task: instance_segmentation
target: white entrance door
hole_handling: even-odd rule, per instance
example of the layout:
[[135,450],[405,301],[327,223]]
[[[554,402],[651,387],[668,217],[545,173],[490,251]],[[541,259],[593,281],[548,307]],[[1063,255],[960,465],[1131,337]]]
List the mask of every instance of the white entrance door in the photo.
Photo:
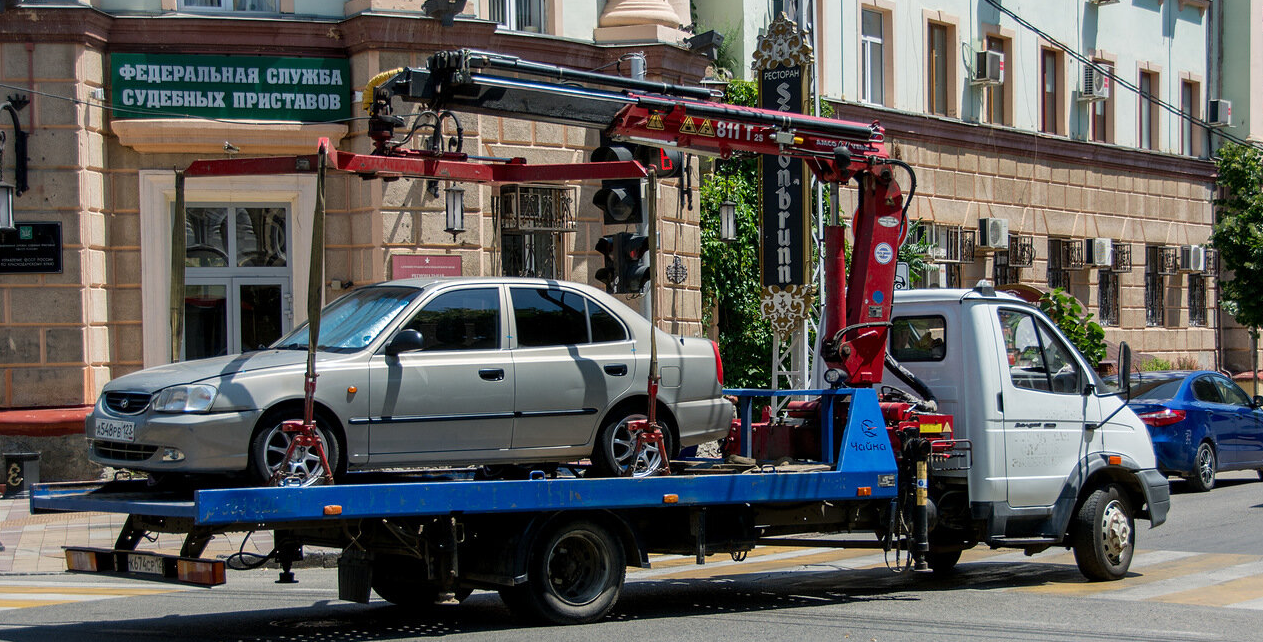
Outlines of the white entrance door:
[[291,269],[288,262],[289,216],[288,206],[272,204],[222,204],[208,203],[187,206],[185,320],[183,359],[192,359],[231,354],[262,348],[272,343],[292,327]]

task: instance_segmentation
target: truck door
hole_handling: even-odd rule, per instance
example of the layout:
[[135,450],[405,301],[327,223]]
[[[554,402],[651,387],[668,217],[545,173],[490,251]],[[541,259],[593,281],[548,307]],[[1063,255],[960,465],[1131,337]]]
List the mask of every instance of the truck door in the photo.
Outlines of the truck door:
[[1100,443],[1091,444],[1097,435],[1085,433],[1088,400],[1095,401],[1091,395],[1083,395],[1085,374],[1073,352],[1042,320],[1030,312],[1016,309],[1000,308],[997,312],[1008,360],[1001,360],[1001,388],[1008,504],[1014,507],[1048,506],[1056,501],[1068,476],[1089,448],[1100,449]]

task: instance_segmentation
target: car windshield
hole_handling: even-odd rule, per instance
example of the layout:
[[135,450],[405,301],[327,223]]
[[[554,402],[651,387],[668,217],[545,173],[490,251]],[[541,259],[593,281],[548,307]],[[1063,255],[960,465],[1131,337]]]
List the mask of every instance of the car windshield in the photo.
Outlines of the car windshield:
[[1181,375],[1134,375],[1131,379],[1131,400],[1163,401],[1173,399],[1180,387],[1185,377]]
[[[345,353],[359,351],[373,342],[398,313],[419,295],[422,290],[406,287],[369,287],[354,291],[336,300],[322,310],[318,346],[320,350]],[[277,349],[307,349],[309,339],[308,324],[304,324],[271,346]]]

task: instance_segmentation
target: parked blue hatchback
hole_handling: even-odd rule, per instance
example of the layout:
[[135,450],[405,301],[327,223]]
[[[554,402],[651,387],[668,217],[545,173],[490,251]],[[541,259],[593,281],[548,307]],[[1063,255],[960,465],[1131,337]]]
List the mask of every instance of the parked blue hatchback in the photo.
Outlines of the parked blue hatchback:
[[[1258,469],[1263,476],[1263,397],[1250,398],[1238,385],[1222,374],[1210,371],[1134,372],[1131,378],[1131,408],[1147,426],[1151,435],[1159,469],[1168,474],[1184,477],[1195,491],[1207,491],[1214,487],[1217,471]],[[1107,377],[1106,382],[1116,384],[1117,377]]]

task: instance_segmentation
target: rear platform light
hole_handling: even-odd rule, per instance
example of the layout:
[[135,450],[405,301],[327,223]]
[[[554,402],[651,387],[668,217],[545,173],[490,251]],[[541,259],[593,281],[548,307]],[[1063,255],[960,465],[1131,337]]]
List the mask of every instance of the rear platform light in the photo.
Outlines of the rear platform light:
[[191,558],[154,552],[72,547],[65,547],[67,570],[78,572],[117,573],[140,579],[173,580],[204,586],[214,586],[226,583],[226,566],[223,560]]
[[1149,426],[1158,427],[1166,426],[1181,422],[1186,418],[1186,412],[1182,410],[1164,408],[1157,411],[1142,413],[1137,415],[1140,420]]

